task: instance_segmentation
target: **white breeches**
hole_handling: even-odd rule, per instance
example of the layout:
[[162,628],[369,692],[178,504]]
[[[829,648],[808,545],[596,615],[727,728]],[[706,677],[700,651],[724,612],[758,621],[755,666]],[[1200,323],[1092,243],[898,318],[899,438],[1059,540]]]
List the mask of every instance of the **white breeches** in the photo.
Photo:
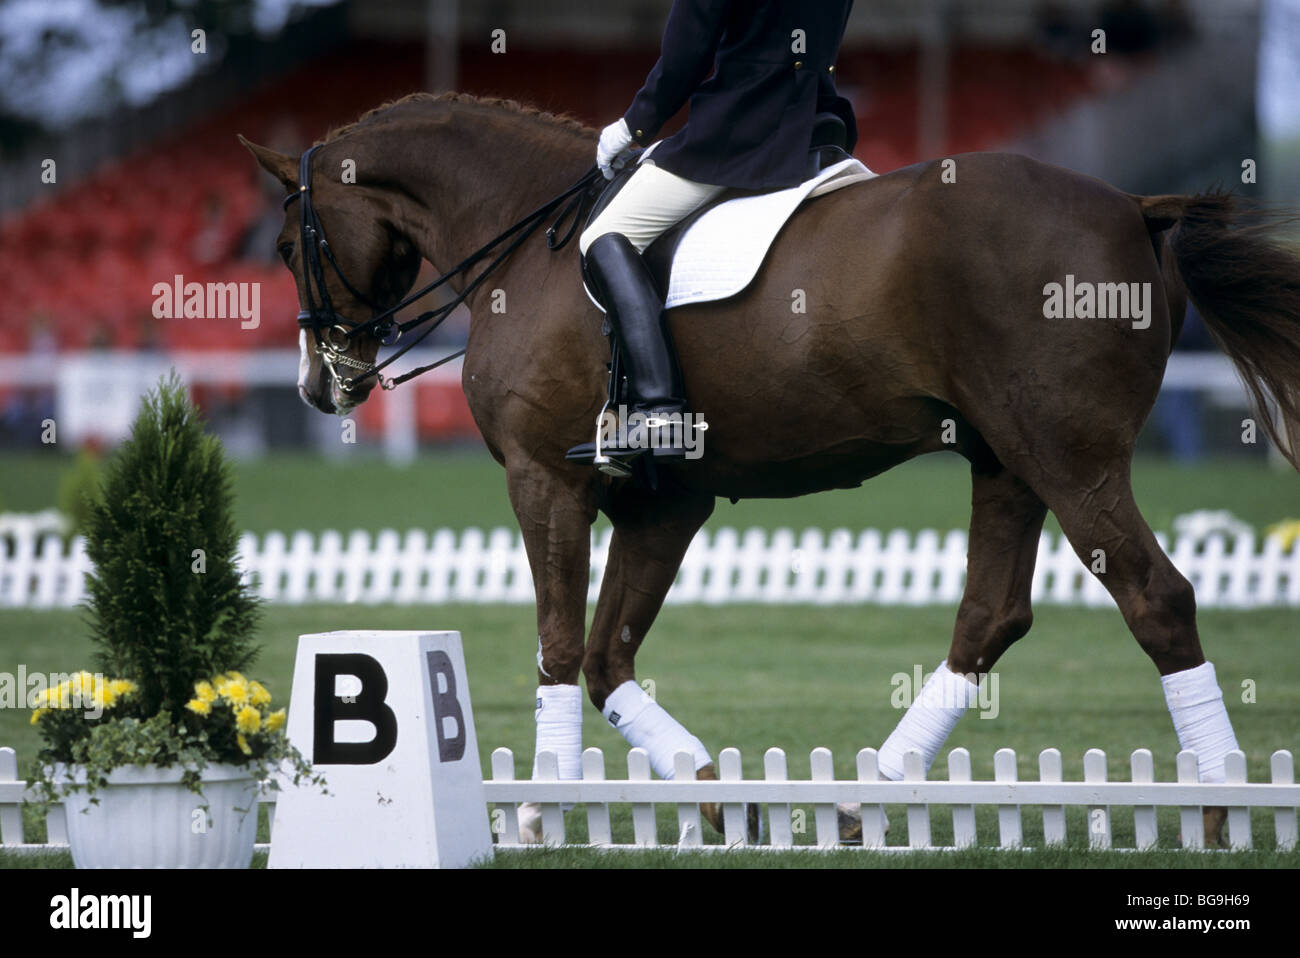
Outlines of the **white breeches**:
[[683,178],[654,166],[652,160],[647,159],[608,205],[580,236],[579,247],[584,256],[591,243],[602,235],[613,232],[623,234],[638,252],[642,252],[664,232],[724,189],[720,186],[702,184]]

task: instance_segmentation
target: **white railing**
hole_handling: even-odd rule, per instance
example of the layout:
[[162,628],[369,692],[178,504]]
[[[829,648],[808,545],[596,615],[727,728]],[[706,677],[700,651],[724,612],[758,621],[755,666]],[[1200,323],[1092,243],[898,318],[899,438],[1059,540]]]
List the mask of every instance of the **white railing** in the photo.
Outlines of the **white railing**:
[[[648,753],[638,748],[627,753],[627,779],[607,779],[603,752],[593,747],[583,752],[581,780],[559,780],[554,752],[539,754],[537,779],[516,779],[514,755],[503,747],[491,754],[492,778],[483,784],[498,851],[537,848],[519,842],[517,805],[539,803],[544,844],[566,845],[565,805],[584,805],[589,847],[628,850],[661,846],[656,804],[676,807],[675,847],[715,851],[738,847],[815,850],[851,847],[892,851],[947,850],[981,846],[1014,849],[1027,847],[1022,806],[1033,806],[1041,816],[1044,846],[1068,842],[1066,808],[1086,808],[1083,842],[1100,850],[1113,848],[1114,807],[1132,808],[1134,849],[1155,848],[1160,837],[1157,808],[1176,808],[1184,848],[1203,849],[1202,806],[1227,807],[1226,833],[1231,849],[1252,849],[1251,809],[1271,810],[1275,848],[1296,849],[1300,785],[1295,784],[1293,754],[1282,749],[1271,754],[1269,783],[1247,782],[1245,754],[1237,749],[1225,758],[1225,783],[1199,783],[1195,752],[1177,754],[1177,782],[1155,782],[1152,752],[1142,748],[1131,753],[1129,781],[1107,781],[1107,757],[1101,749],[1088,749],[1083,758],[1084,781],[1063,781],[1061,753],[1053,747],[1040,752],[1038,781],[1018,781],[1016,752],[1006,747],[995,752],[993,781],[972,780],[970,754],[962,747],[949,752],[947,781],[926,779],[919,751],[905,754],[903,781],[879,780],[876,749],[862,749],[856,755],[856,779],[835,779],[832,751],[821,747],[811,751],[809,780],[790,780],[785,752],[775,747],[765,751],[763,779],[743,779],[740,751],[724,748],[717,761],[718,781],[696,781],[692,755],[678,753],[673,780],[652,780]],[[13,749],[0,748],[0,848],[24,852],[66,849],[67,833],[62,804],[52,805],[47,817],[48,841],[25,844],[20,805],[30,794],[26,783],[17,780]],[[862,840],[847,847],[840,842],[836,804],[861,803]],[[721,844],[705,844],[699,804],[703,802],[723,805],[724,835]],[[949,806],[954,844],[942,847],[932,842],[933,805]],[[766,805],[766,844],[749,846],[746,805]],[[886,844],[885,805],[903,805],[906,844]],[[610,806],[631,806],[632,844],[615,844]],[[975,806],[997,807],[997,840],[979,836]],[[274,803],[274,791],[261,800]]]
[[[861,531],[775,530],[724,528],[700,533],[691,544],[667,601],[676,604],[772,603],[921,605],[952,604],[960,601],[966,573],[966,532]],[[532,604],[533,583],[519,532],[505,528],[469,530],[353,532],[244,534],[239,543],[243,567],[260,596],[272,603],[445,604]],[[1180,535],[1169,555],[1194,586],[1200,608],[1300,607],[1300,544],[1286,549],[1277,535],[1258,543],[1253,533]],[[0,538],[0,607],[52,608],[76,606],[84,597],[84,575],[92,568],[79,538],[66,547],[57,535],[23,526]],[[1042,534],[1031,594],[1035,602],[1059,605],[1109,606],[1113,602],[1099,580],[1084,567],[1064,537]],[[588,598],[595,600],[605,567],[611,530],[593,536]]]
[[[22,382],[26,388],[47,387],[55,389],[59,441],[73,447],[87,438],[111,444],[127,436],[143,394],[173,367],[190,386],[239,384],[245,387],[280,387],[293,392],[300,358],[298,349],[245,351],[180,351],[161,354],[131,351],[68,352],[46,355],[0,353],[0,382]],[[417,391],[432,384],[459,387],[462,361],[458,359],[420,377],[405,388],[373,394],[369,402],[383,405],[382,447],[387,462],[408,463],[418,455]],[[1162,388],[1212,390],[1243,410],[1250,409],[1250,399],[1231,361],[1225,355],[1175,351],[1169,358]],[[328,456],[340,451],[338,427],[324,417],[316,416],[314,432],[319,450]],[[408,353],[393,369],[393,375],[437,360],[440,350],[420,348]]]

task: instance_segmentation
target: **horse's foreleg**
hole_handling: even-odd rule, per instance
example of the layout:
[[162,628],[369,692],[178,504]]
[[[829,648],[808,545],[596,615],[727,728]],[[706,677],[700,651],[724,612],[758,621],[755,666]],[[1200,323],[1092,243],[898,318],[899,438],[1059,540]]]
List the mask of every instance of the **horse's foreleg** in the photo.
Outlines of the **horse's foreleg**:
[[[509,495],[520,526],[534,581],[537,607],[537,663],[538,685],[535,702],[536,735],[533,773],[536,777],[536,756],[545,749],[556,753],[560,779],[581,778],[582,730],[582,698],[578,680],[583,657],[583,639],[590,556],[590,528],[597,512],[592,488],[567,473],[554,474],[529,461],[523,468],[508,471]],[[526,842],[541,842],[540,805],[525,802],[519,809],[520,838]]]
[[[906,712],[879,751],[879,772],[883,779],[902,780],[904,752],[914,748],[921,751],[927,771],[963,711],[976,700],[978,688],[969,678],[986,673],[1012,643],[1027,633],[1032,621],[1030,595],[1039,537],[1046,510],[1044,503],[1018,478],[999,466],[990,470],[977,466],[972,468],[972,514],[969,539],[967,577],[948,656],[913,699]],[[840,805],[841,838],[855,841],[860,839],[860,811],[857,805]]]
[[[632,746],[647,749],[653,769],[663,778],[672,779],[674,756],[679,750],[694,754],[697,778],[716,778],[712,761],[704,745],[635,682],[634,657],[660,609],[691,540],[712,511],[715,502],[711,495],[679,491],[663,497],[625,486],[608,509],[615,528],[583,665],[590,700]],[[721,830],[720,808],[706,804],[701,807],[710,824]]]

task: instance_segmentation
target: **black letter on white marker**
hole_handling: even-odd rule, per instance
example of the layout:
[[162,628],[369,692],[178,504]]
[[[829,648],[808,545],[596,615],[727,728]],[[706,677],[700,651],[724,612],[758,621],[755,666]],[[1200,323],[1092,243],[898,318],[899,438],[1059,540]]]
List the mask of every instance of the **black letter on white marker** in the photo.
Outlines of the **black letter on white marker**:
[[[336,654],[321,653],[316,655],[313,764],[361,765],[378,763],[390,754],[395,746],[397,737],[397,723],[394,713],[385,701],[388,690],[388,680],[379,662],[370,656],[358,653]],[[376,729],[375,737],[369,742],[337,742],[334,737],[336,721],[357,720],[370,722]],[[335,680],[338,675],[355,676],[361,683],[360,691],[345,698],[335,696]]]

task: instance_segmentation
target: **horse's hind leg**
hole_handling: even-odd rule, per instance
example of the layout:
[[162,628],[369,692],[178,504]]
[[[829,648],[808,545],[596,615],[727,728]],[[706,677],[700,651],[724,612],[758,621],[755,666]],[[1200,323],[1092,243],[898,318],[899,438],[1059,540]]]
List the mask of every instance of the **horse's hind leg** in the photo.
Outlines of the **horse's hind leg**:
[[[976,693],[976,686],[967,678],[987,673],[1010,645],[1027,633],[1032,622],[1030,594],[1046,504],[1022,481],[986,454],[976,457],[972,465],[972,510],[968,550],[967,576],[949,653],[879,751],[881,777],[898,780],[903,777],[903,752],[914,747],[922,751],[927,769],[954,725]],[[855,842],[860,840],[860,807],[847,803],[839,806],[841,839]]]
[[953,673],[966,676],[987,673],[1011,644],[1028,633],[1032,623],[1031,590],[1046,505],[1021,479],[998,464],[988,467],[972,466],[972,515],[968,548],[967,578],[946,663]]
[[[1112,595],[1132,633],[1159,671],[1166,700],[1181,747],[1196,751],[1201,781],[1223,782],[1225,754],[1238,746],[1211,663],[1204,658],[1196,626],[1194,590],[1161,549],[1135,503],[1128,478],[1128,462],[1117,460],[1096,467],[1090,476],[1083,468],[1070,474],[1070,488],[1040,489],[1076,552]],[[1211,806],[1204,809],[1205,838],[1210,845],[1222,844],[1222,828],[1227,809]]]
[[[714,508],[714,496],[680,489],[666,495],[656,495],[628,485],[617,490],[606,510],[615,527],[583,665],[589,699],[633,746],[646,748],[655,771],[663,778],[672,778],[675,752],[686,751],[694,753],[697,779],[716,779],[713,762],[703,745],[636,684],[634,660],[674,580],[690,542]],[[706,803],[700,808],[714,829],[722,830],[721,807]]]

